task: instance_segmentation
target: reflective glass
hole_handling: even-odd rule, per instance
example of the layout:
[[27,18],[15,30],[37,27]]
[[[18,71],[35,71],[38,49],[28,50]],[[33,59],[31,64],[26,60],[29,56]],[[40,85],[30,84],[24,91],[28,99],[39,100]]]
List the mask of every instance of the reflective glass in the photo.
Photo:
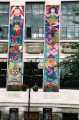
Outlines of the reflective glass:
[[[69,2],[62,2],[61,7],[61,13],[62,11],[61,18],[61,31],[64,31],[62,32],[61,33],[61,38],[62,40],[65,39],[73,40],[74,39],[79,39],[79,26],[78,28],[79,24],[79,2],[71,2],[67,1]],[[64,38],[63,37],[64,35]]]
[[[34,3],[30,2],[32,3],[26,3],[26,14],[25,18],[26,16],[25,22],[26,20],[26,32],[29,25],[30,26],[31,32],[30,38],[31,37],[30,39],[39,39],[44,38],[44,3],[40,3],[36,2]],[[27,33],[27,31],[25,37],[26,35],[26,39],[28,39],[27,35],[28,37]],[[28,12],[29,11],[31,12]]]

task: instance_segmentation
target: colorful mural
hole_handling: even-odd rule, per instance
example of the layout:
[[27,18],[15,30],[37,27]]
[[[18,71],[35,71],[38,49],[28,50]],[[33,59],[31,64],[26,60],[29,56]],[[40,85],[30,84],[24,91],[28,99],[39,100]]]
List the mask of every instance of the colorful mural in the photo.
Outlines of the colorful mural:
[[59,61],[59,5],[46,5],[45,10],[45,50],[44,54],[45,58],[44,71],[44,91],[48,91],[46,92],[51,91],[49,92],[53,91],[57,92],[59,89],[59,71],[58,67]]
[[6,84],[10,85],[14,86],[12,85],[22,84],[23,75],[22,77],[23,69],[23,33],[24,17],[24,7],[22,6],[11,6],[10,15],[10,28],[9,43],[9,52],[8,67],[8,81],[7,79],[8,83]]

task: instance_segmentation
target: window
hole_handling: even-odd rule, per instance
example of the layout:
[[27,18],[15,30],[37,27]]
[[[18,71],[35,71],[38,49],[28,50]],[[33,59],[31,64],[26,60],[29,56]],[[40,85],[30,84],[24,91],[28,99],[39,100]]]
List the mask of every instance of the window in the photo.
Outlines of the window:
[[9,3],[2,3],[1,1],[0,6],[0,39],[8,39],[8,32],[9,18]]
[[25,84],[28,86],[31,85],[29,86],[34,87],[34,85],[36,85],[40,88],[42,88],[43,78],[43,69],[39,67],[39,62],[35,62],[29,61],[30,62],[25,62],[24,65],[24,69],[23,82]]
[[60,46],[61,50],[60,59],[60,82],[61,88],[70,89],[79,89],[79,43],[69,43],[65,42],[67,43],[63,43],[59,44],[62,46]]
[[67,1],[69,2],[62,2],[61,7],[62,14],[61,17],[61,39],[64,40],[72,40],[76,39],[77,41],[79,38],[79,2],[71,2]]
[[13,120],[17,120],[19,118],[18,109],[19,108],[10,108],[9,113],[9,119],[11,120],[15,119]]
[[0,51],[1,55],[3,53],[8,53],[8,43],[6,43],[0,42]]
[[7,73],[7,62],[0,62],[0,86],[1,88],[5,88],[6,86],[6,81],[7,75],[6,77]]
[[[33,2],[29,3],[30,2],[26,3],[26,21],[25,19],[26,23],[26,35],[25,35],[27,40],[28,39],[30,38],[31,39],[40,39],[44,38],[44,3],[34,3],[36,2],[32,3]],[[28,27],[29,26],[31,27]]]
[[27,27],[26,30],[26,32],[27,38],[31,38],[31,27]]

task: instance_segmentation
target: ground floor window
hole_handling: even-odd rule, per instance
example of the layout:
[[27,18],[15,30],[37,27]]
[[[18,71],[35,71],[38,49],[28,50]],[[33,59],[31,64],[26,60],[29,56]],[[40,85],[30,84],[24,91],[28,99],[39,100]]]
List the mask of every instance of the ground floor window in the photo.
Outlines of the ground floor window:
[[7,62],[0,62],[0,86],[1,88],[5,88],[6,86],[7,73]]
[[[39,62],[24,62],[24,66],[23,79],[23,84],[26,84],[27,86],[31,85],[32,88],[34,85],[36,85],[40,88],[42,88],[43,78],[43,69],[41,68],[39,68]],[[6,88],[7,74],[7,62],[0,62],[0,88]]]
[[24,65],[24,69],[23,82],[24,84],[29,85],[32,87],[35,85],[38,85],[39,88],[42,88],[43,78],[43,69],[39,69],[38,64],[40,63],[38,62],[25,62]]
[[60,59],[60,84],[61,88],[68,89],[79,89],[79,43],[69,43],[65,42],[67,43],[61,43],[60,46],[61,50]]

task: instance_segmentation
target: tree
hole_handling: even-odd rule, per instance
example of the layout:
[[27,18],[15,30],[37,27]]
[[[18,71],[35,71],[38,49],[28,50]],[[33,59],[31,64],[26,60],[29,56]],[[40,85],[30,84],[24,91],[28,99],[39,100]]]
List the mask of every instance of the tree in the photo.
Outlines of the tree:
[[[63,47],[63,51],[65,54],[69,54],[71,55],[69,56],[67,56],[60,64],[60,70],[61,68],[60,72],[61,70],[60,75],[61,82],[60,80],[61,88],[72,88],[79,89],[79,43],[70,43],[68,44],[67,42],[67,46],[65,46]],[[68,53],[67,52],[66,50],[66,52],[65,53],[64,48],[68,49],[69,50],[71,51],[68,51]],[[66,44],[65,42],[64,44]]]

